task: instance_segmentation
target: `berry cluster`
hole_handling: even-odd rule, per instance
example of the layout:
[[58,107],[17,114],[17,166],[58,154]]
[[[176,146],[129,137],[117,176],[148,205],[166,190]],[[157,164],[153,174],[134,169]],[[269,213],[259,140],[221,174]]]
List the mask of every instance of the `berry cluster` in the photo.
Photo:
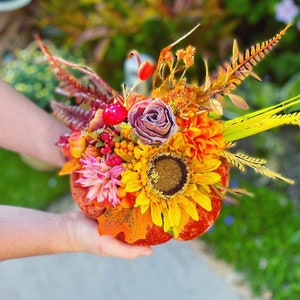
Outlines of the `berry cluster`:
[[116,132],[108,133],[110,132],[104,131],[100,137],[103,144],[103,146],[100,150],[101,155],[106,155],[107,153],[106,160],[105,159],[106,163],[109,166],[114,166],[119,165],[122,163],[122,159],[117,155],[113,153],[113,151],[115,147],[115,142],[113,141],[114,135],[115,137]]

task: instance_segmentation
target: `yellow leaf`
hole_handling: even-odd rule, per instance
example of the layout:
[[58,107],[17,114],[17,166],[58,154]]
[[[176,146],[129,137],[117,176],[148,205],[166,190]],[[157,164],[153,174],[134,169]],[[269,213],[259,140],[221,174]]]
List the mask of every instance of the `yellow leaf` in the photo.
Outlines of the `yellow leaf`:
[[297,96],[270,107],[265,108],[228,121],[224,121],[224,130],[223,132],[226,143],[231,142],[253,135],[270,129],[279,126],[286,124],[290,124],[299,125],[300,121],[299,113],[294,113],[283,115],[279,115],[278,113],[294,106],[298,105],[300,102],[300,95]]

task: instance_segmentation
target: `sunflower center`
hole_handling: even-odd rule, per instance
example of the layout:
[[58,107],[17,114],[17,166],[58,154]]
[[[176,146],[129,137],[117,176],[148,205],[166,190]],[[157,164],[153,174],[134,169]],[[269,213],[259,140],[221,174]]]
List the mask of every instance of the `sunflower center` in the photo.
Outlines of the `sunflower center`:
[[173,196],[180,191],[183,190],[188,180],[189,174],[187,166],[183,159],[174,155],[167,153],[163,153],[155,156],[151,158],[150,165],[147,174],[151,184],[151,187],[161,195],[167,197]]

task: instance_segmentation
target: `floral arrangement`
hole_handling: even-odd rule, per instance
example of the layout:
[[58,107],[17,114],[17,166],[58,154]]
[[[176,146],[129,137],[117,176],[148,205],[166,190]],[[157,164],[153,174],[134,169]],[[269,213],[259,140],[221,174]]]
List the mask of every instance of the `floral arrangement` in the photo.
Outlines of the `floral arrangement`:
[[[276,45],[286,32],[288,26],[272,38],[263,43],[259,43],[242,53],[234,40],[231,61],[225,64],[213,75],[209,74],[206,61],[206,76],[203,84],[189,83],[186,75],[187,71],[194,63],[195,48],[191,46],[174,51],[174,47],[196,28],[162,50],[155,66],[148,61],[141,63],[138,52],[134,50],[128,55],[138,61],[138,83],[152,77],[152,88],[151,95],[142,95],[135,92],[136,85],[129,89],[124,85],[122,94],[114,90],[98,75],[87,67],[77,65],[52,55],[37,36],[41,48],[60,82],[62,91],[75,100],[75,104],[52,102],[53,114],[71,128],[71,133],[60,137],[58,144],[68,159],[59,174],[71,174],[71,189],[74,200],[86,215],[99,221],[98,231],[100,235],[109,234],[128,243],[153,245],[166,242],[172,238],[179,240],[188,240],[198,237],[208,229],[216,220],[222,207],[222,201],[226,192],[239,193],[243,191],[228,187],[230,167],[237,167],[242,171],[248,166],[261,174],[291,183],[292,181],[265,167],[265,160],[230,151],[238,140],[283,124],[300,125],[300,112],[284,113],[285,109],[300,103],[300,95],[273,106],[230,120],[222,120],[223,110],[226,99],[241,109],[248,109],[246,101],[232,91],[249,76],[260,79],[253,71],[253,67]],[[73,76],[70,69],[81,71],[84,76],[78,79]]]

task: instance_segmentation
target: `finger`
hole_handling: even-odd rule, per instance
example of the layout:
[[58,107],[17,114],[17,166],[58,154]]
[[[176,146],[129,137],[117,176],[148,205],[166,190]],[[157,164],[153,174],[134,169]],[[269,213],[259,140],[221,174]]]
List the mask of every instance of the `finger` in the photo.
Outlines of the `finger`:
[[132,259],[136,258],[140,256],[149,256],[153,253],[151,247],[146,246],[142,246],[130,245],[125,243],[110,236],[106,236],[104,235],[100,237],[101,239],[101,255],[109,256],[113,256],[126,259]]

